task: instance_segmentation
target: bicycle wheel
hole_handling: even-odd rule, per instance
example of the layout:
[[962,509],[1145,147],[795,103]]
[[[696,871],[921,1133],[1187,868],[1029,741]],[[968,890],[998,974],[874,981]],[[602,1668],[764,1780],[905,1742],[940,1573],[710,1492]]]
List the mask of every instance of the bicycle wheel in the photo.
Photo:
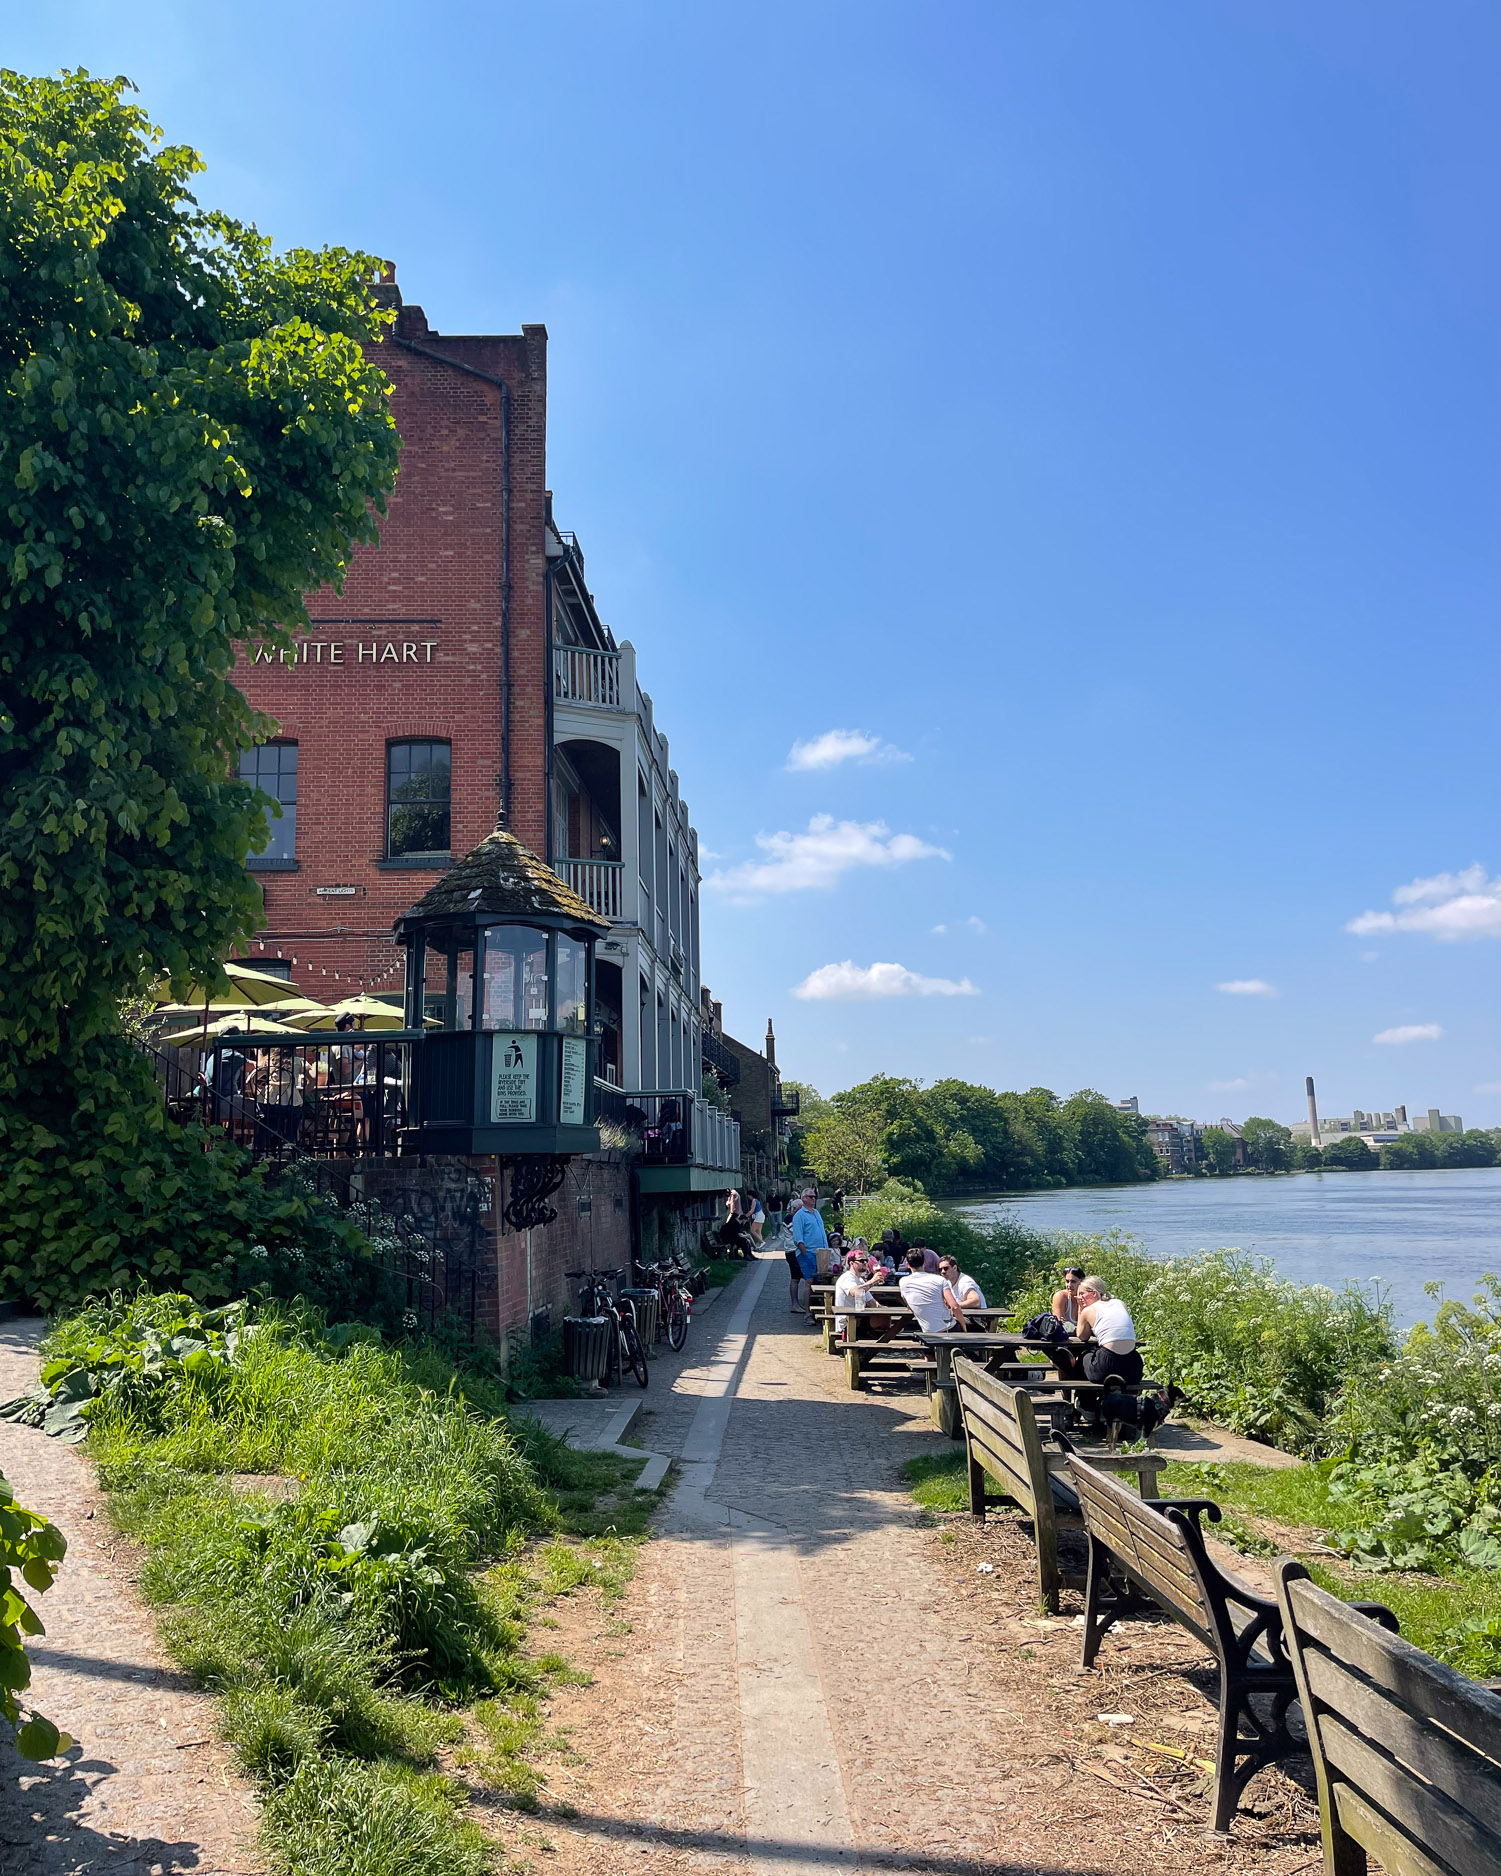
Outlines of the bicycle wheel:
[[675,1353],[685,1346],[689,1324],[689,1315],[682,1293],[675,1286],[669,1294],[666,1321],[666,1333],[669,1346]]
[[646,1388],[649,1380],[649,1373],[645,1351],[634,1323],[627,1321],[622,1328],[623,1351],[641,1388]]

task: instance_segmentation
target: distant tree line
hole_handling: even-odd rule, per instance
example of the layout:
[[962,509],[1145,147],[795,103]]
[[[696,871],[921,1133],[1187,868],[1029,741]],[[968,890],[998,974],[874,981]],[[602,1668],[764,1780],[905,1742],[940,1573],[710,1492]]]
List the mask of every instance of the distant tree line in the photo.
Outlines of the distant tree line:
[[825,1100],[806,1084],[786,1083],[801,1094],[801,1112],[792,1137],[793,1170],[812,1170],[826,1186],[840,1186],[850,1193],[874,1191],[892,1176],[933,1194],[1146,1181],[1159,1177],[1160,1167],[1141,1116],[1122,1112],[1099,1093],[1084,1089],[1064,1099],[1045,1087],[1006,1093],[951,1078],[926,1087],[912,1079],[880,1075]]
[[[1260,1172],[1398,1170],[1491,1167],[1501,1161],[1501,1130],[1470,1130],[1460,1133],[1408,1133],[1374,1151],[1359,1135],[1338,1135],[1316,1148],[1308,1139],[1293,1136],[1290,1129],[1266,1117],[1250,1117],[1242,1128],[1247,1163]],[[1212,1175],[1224,1175],[1234,1170],[1235,1139],[1222,1128],[1207,1128],[1202,1139],[1206,1170]]]

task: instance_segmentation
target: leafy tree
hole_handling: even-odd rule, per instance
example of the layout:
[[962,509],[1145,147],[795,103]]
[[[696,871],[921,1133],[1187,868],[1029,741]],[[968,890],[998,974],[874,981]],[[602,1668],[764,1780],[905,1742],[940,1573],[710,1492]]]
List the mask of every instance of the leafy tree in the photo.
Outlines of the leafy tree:
[[340,581],[354,543],[372,538],[397,462],[386,380],[361,349],[380,332],[369,257],[333,249],[275,256],[256,230],[199,207],[188,187],[202,163],[190,149],[164,145],[121,81],[1,75],[0,80],[0,537],[0,1230],[0,1279],[48,1304],[140,1277],[213,1289],[253,1238],[311,1229],[307,1199],[246,1175],[242,1155],[167,1122],[148,1062],[121,1034],[120,1005],[157,977],[207,976],[256,923],[259,897],[242,861],[267,841],[266,798],[237,778],[237,754],[269,730],[230,682],[236,648],[253,636],[284,647],[306,619],[303,592]]
[[1380,1167],[1385,1170],[1413,1170],[1433,1167],[1437,1162],[1437,1149],[1435,1137],[1428,1134],[1409,1133],[1401,1135],[1395,1140],[1384,1145],[1380,1151]]
[[1292,1140],[1291,1161],[1292,1169],[1298,1171],[1318,1171],[1322,1164],[1322,1154],[1320,1149],[1312,1144],[1312,1140],[1299,1137]]
[[1222,1128],[1211,1126],[1205,1129],[1201,1141],[1203,1151],[1212,1173],[1218,1176],[1228,1175],[1234,1170],[1236,1155],[1236,1142],[1234,1137]]
[[822,1115],[831,1110],[831,1106],[811,1084],[787,1078],[781,1083],[783,1094],[796,1094],[799,1098],[800,1112],[789,1120],[787,1138],[788,1170],[796,1175],[807,1169],[808,1164],[804,1152],[804,1144],[808,1131]]
[[1071,1133],[1076,1176],[1081,1183],[1132,1183],[1157,1176],[1158,1164],[1147,1137],[1146,1124],[1136,1116],[1124,1115],[1102,1095],[1089,1089],[1076,1092],[1063,1104],[1062,1112]]
[[1248,1162],[1260,1171],[1272,1173],[1288,1171],[1292,1163],[1292,1135],[1288,1128],[1266,1117],[1250,1117],[1245,1122],[1242,1131]]
[[862,1194],[880,1187],[886,1181],[886,1168],[882,1155],[882,1126],[877,1113],[832,1108],[816,1121],[802,1140],[805,1163],[815,1171],[823,1187],[841,1187],[849,1194]]
[[1324,1144],[1322,1151],[1322,1166],[1327,1169],[1366,1171],[1379,1167],[1379,1157],[1358,1134],[1340,1136]]
[[1438,1164],[1443,1167],[1469,1168],[1494,1166],[1497,1162],[1497,1147],[1489,1133],[1482,1130],[1468,1130],[1460,1134],[1445,1134],[1437,1136]]

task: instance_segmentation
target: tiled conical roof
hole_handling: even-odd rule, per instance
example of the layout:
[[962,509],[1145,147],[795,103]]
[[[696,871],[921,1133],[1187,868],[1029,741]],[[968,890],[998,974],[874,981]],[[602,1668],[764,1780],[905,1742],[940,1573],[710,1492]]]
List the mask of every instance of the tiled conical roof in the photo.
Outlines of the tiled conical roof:
[[544,916],[607,933],[610,925],[511,833],[497,829],[452,868],[398,921],[399,925],[409,919],[481,913],[524,920]]

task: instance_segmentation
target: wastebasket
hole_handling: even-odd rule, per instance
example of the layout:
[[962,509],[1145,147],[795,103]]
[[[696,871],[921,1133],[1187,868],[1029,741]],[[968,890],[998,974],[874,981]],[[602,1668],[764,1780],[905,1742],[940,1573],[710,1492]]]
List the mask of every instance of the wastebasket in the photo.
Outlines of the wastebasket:
[[660,1309],[658,1293],[655,1288],[631,1287],[621,1289],[619,1293],[622,1299],[629,1299],[634,1306],[637,1328],[645,1351],[649,1357],[654,1355],[654,1345],[660,1328],[659,1317]]
[[597,1317],[585,1318],[565,1317],[563,1324],[564,1350],[568,1371],[573,1378],[589,1381],[604,1381],[608,1374],[610,1365],[611,1337],[615,1334],[614,1323],[607,1318]]

